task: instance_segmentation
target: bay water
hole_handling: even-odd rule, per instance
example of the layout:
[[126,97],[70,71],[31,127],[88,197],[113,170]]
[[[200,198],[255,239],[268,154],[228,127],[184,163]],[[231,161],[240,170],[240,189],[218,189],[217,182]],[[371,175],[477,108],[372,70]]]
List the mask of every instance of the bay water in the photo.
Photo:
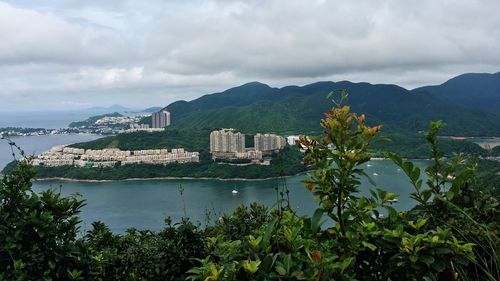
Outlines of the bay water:
[[[208,180],[193,180],[146,180],[95,182],[43,181],[34,181],[34,190],[40,191],[52,188],[59,192],[64,196],[75,195],[86,200],[86,204],[81,214],[83,232],[90,229],[92,222],[98,220],[104,222],[115,232],[122,233],[128,228],[159,230],[164,226],[164,219],[169,216],[174,222],[178,222],[184,217],[188,217],[191,221],[204,225],[212,223],[225,213],[230,213],[241,204],[246,205],[256,202],[272,207],[281,197],[278,193],[284,189],[283,179],[256,181]],[[372,179],[377,183],[375,187],[364,178],[359,192],[363,195],[369,195],[369,189],[378,188],[399,194],[398,202],[394,203],[394,207],[399,210],[407,210],[413,207],[415,203],[409,196],[413,190],[405,174],[400,170],[389,160],[377,160],[371,162],[364,167]],[[308,175],[299,175],[285,179],[286,187],[289,191],[289,195],[291,207],[300,215],[312,215],[319,206],[311,194],[304,186],[302,182]],[[429,162],[421,161],[416,161],[417,166],[423,167]]]
[[[181,180],[147,180],[96,182],[81,182],[45,180],[34,180],[33,189],[38,192],[52,188],[64,196],[76,195],[87,201],[81,212],[81,231],[90,230],[92,221],[103,221],[115,232],[122,233],[129,228],[160,230],[164,225],[164,218],[169,217],[175,222],[179,222],[182,217],[189,217],[192,222],[203,224],[212,223],[225,213],[230,213],[241,204],[248,205],[254,201],[272,207],[280,197],[277,193],[277,187],[280,191],[284,187],[282,179],[259,181]],[[400,194],[399,201],[393,205],[400,210],[408,210],[415,205],[408,195],[413,191],[406,176],[390,160],[374,160],[364,166],[366,172],[376,183],[376,187]],[[16,137],[12,139],[29,154],[37,154],[53,146],[91,140],[100,137],[95,135],[53,135],[45,136]],[[311,194],[302,183],[307,175],[299,175],[284,179],[289,192],[291,206],[300,215],[312,215],[319,206]],[[10,148],[4,140],[0,144],[0,168],[11,161]],[[363,178],[360,190],[360,194],[369,195],[369,188],[376,188]],[[423,167],[428,163],[424,161],[416,161],[417,165]],[[235,195],[232,190],[238,191]]]

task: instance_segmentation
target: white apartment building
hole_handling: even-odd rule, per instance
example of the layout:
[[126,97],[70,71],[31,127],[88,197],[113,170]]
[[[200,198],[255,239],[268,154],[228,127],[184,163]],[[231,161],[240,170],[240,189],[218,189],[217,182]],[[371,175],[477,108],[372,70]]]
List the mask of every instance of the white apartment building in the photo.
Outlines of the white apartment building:
[[284,148],[286,143],[285,138],[282,137],[275,134],[261,134],[259,133],[254,136],[254,146],[256,151],[272,151],[279,150]]
[[169,111],[167,111],[163,110],[165,111],[155,112],[152,115],[152,127],[150,128],[163,128],[170,125],[171,123],[170,115],[171,117],[171,115]]
[[238,132],[234,132],[234,129],[224,129],[216,131],[212,131],[210,135],[210,153],[224,152],[223,153],[229,152],[233,153],[240,152],[245,152],[245,135]]
[[289,136],[285,139],[287,139],[287,143],[292,146],[296,145],[296,141],[299,140],[299,136],[297,135],[292,135],[290,136]]

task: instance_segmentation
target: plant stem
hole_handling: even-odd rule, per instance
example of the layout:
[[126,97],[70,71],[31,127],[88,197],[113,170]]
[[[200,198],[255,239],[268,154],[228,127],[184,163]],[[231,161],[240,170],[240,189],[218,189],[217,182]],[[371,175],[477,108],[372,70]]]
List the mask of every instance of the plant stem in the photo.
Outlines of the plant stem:
[[345,236],[345,228],[342,216],[342,190],[340,187],[338,190],[337,210],[337,215],[340,228],[340,230],[343,236]]

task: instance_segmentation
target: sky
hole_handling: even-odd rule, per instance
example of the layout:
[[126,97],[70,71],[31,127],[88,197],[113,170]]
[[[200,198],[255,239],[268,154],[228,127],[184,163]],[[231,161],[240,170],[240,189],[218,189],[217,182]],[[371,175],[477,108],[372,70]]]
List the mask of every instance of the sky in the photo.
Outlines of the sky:
[[176,100],[192,100],[202,95],[220,91],[252,81],[259,81],[274,87],[301,85],[326,80],[397,84],[408,89],[426,85],[440,84],[457,75],[468,72],[500,72],[500,0],[378,0],[342,1],[246,0],[240,1],[218,0],[209,1],[183,0],[22,0],[10,1],[0,0],[0,111],[39,110],[69,110],[117,104],[133,108],[167,105]]

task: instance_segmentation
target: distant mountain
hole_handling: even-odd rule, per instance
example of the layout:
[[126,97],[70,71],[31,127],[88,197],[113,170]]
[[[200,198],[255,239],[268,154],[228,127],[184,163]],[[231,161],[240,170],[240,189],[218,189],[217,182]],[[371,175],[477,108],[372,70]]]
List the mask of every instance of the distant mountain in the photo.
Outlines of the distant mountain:
[[163,108],[161,107],[151,107],[147,108],[139,112],[147,113],[151,113],[160,111]]
[[445,102],[457,104],[469,108],[485,111],[500,113],[500,72],[494,74],[482,73],[468,73],[453,78],[440,85],[434,86],[426,86],[415,89],[412,91],[421,94],[424,92],[428,92],[436,98]]
[[95,115],[100,114],[104,114],[112,112],[117,112],[122,113],[134,111],[134,109],[129,108],[119,105],[116,104],[108,107],[93,107],[81,110],[81,111],[90,113]]
[[[422,88],[410,91],[396,85],[343,82],[319,82],[303,86],[289,86],[281,88],[273,88],[258,82],[249,83],[218,93],[203,96],[193,101],[176,101],[165,108],[172,113],[172,125],[178,128],[211,128],[232,127],[248,133],[260,132],[307,133],[320,130],[319,121],[323,115],[333,104],[325,98],[330,91],[338,89],[346,89],[349,93],[347,104],[352,106],[353,111],[366,114],[371,123],[384,124],[386,132],[413,133],[426,129],[430,120],[443,120],[448,124],[442,132],[443,134],[458,135],[497,135],[500,130],[500,114],[490,110],[483,110],[478,107],[474,107],[457,97],[453,103],[437,92]],[[494,100],[496,96],[492,89],[499,86],[500,82],[485,83],[489,90],[481,89],[485,79],[469,79],[470,83],[475,83],[477,96],[482,95]],[[458,85],[451,79],[447,85]]]

